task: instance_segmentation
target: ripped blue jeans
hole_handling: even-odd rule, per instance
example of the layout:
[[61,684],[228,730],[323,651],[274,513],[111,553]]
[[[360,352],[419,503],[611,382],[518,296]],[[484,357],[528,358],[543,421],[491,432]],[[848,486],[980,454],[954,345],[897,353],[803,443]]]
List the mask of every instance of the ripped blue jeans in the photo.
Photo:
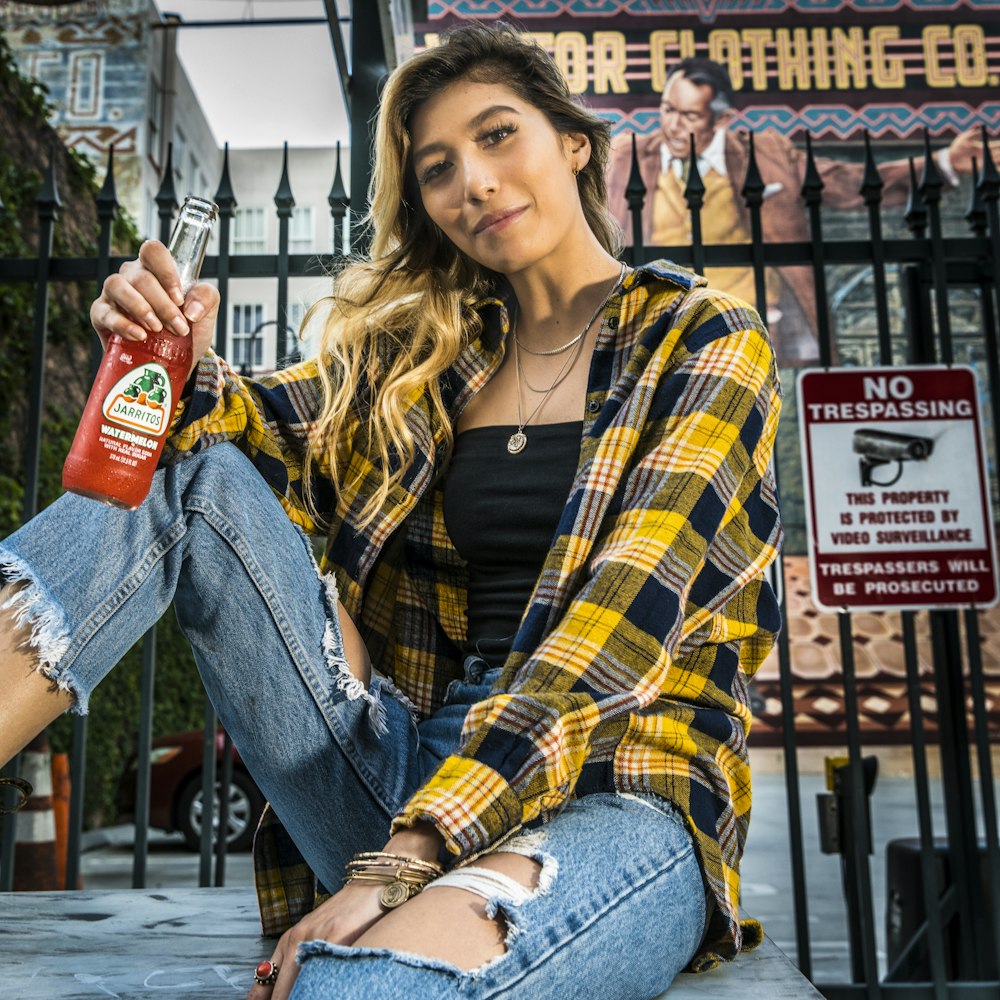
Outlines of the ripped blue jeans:
[[[467,661],[465,678],[452,684],[443,707],[417,724],[404,697],[376,672],[366,688],[346,666],[333,579],[319,575],[308,540],[293,526],[256,470],[233,445],[219,445],[156,473],[150,495],[136,512],[124,512],[67,494],[0,544],[0,572],[5,580],[25,583],[10,604],[29,625],[41,671],[75,696],[75,711],[86,711],[90,693],[123,654],[173,604],[190,643],[207,692],[249,769],[309,865],[325,886],[338,887],[346,861],[358,851],[378,849],[388,840],[390,819],[457,745],[467,707],[486,696],[495,677],[477,657]],[[539,887],[525,897],[499,888],[487,905],[502,914],[506,928],[506,953],[471,973],[415,956],[309,942],[300,949],[303,966],[293,998],[498,997],[651,998],[664,990],[693,954],[704,929],[706,897],[687,827],[668,804],[646,798],[598,793],[573,802],[555,820],[502,845],[537,859],[543,865]]]

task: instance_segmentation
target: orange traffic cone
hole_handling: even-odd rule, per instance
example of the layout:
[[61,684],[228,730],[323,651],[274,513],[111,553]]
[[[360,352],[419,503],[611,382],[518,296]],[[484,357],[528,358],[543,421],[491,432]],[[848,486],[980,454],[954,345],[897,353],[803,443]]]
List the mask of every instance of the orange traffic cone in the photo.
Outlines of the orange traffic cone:
[[51,755],[46,734],[42,732],[21,755],[21,776],[33,785],[33,793],[16,817],[13,886],[14,891],[48,891],[62,888],[57,881],[55,841],[55,822],[52,801],[52,784]]
[[[59,889],[67,888],[66,879],[69,833],[69,821],[71,790],[69,755],[65,753],[53,753],[52,758],[52,798],[55,827],[55,850],[57,885]],[[79,878],[76,888],[82,888],[82,878]]]

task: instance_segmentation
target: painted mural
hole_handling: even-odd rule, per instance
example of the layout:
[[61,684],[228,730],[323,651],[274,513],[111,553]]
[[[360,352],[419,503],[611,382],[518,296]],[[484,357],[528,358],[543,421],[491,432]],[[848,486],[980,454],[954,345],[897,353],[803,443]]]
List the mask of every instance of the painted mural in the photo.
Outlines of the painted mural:
[[149,0],[92,0],[53,8],[0,2],[0,26],[4,31],[24,72],[40,82],[51,94],[55,110],[52,123],[67,146],[93,158],[102,171],[109,149],[114,145],[119,199],[133,216],[140,219],[142,164],[148,121],[147,111],[150,98],[148,16]]

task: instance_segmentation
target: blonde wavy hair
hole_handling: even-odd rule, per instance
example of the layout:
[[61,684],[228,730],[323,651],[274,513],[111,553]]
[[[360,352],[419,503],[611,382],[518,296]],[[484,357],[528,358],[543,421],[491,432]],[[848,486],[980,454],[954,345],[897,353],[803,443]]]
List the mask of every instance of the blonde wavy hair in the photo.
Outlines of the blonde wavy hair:
[[375,138],[373,175],[369,189],[369,211],[364,221],[371,238],[369,258],[351,262],[337,277],[319,343],[319,369],[323,387],[323,407],[312,437],[306,471],[306,497],[312,496],[309,481],[312,464],[328,464],[337,494],[346,492],[347,433],[353,428],[372,465],[386,471],[376,491],[366,499],[359,515],[362,525],[371,521],[414,458],[413,439],[404,419],[406,410],[425,391],[445,430],[447,449],[453,445],[451,425],[441,398],[438,379],[482,328],[476,304],[495,291],[502,277],[458,250],[425,213],[411,158],[410,121],[424,102],[459,79],[504,85],[545,114],[557,133],[583,133],[590,141],[591,157],[577,178],[584,216],[601,244],[615,256],[621,250],[621,230],[608,211],[605,173],[610,147],[610,126],[575,100],[554,60],[528,36],[503,23],[462,25],[443,34],[439,45],[417,54],[390,74],[382,94]]

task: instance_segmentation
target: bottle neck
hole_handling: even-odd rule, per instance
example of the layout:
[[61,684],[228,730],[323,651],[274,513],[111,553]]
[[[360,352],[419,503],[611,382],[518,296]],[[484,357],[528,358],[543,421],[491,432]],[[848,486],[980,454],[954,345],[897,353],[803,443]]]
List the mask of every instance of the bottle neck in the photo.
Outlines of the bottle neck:
[[200,274],[217,209],[215,205],[202,199],[190,197],[185,202],[172,233],[168,248],[178,268],[182,291],[185,296],[197,281]]

